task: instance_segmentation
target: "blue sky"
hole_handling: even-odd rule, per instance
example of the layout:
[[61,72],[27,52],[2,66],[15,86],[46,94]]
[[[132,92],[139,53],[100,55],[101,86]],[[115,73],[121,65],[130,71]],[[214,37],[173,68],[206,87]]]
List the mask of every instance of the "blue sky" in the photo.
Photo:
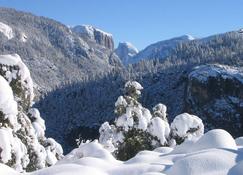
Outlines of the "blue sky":
[[128,41],[132,43],[137,47],[141,49],[152,43],[162,40],[185,34],[190,34],[195,37],[202,37],[214,34],[238,29],[243,27],[243,0],[157,0],[0,0],[0,6],[7,7],[11,7],[19,10],[31,12],[37,15],[44,16],[57,20],[67,25],[73,26],[79,24],[90,24],[113,34],[116,44],[120,41]]

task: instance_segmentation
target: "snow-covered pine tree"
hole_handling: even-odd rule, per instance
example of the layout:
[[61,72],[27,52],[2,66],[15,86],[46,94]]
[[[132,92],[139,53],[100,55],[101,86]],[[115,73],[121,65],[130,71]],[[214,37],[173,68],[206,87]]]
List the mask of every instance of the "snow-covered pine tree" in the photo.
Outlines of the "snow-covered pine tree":
[[100,143],[104,145],[104,147],[113,152],[116,157],[121,160],[126,160],[132,157],[137,153],[142,150],[151,150],[159,146],[164,146],[168,145],[168,140],[170,132],[170,128],[166,118],[166,107],[162,104],[158,104],[154,109],[154,114],[152,115],[149,110],[143,107],[138,101],[141,94],[141,91],[143,88],[138,82],[134,81],[128,81],[125,85],[124,92],[124,96],[119,96],[115,104],[115,113],[118,114],[113,126],[107,122],[103,123],[99,130],[100,134],[100,138],[99,139]]
[[62,147],[53,139],[45,137],[45,125],[44,121],[41,117],[39,111],[31,108],[34,98],[33,87],[33,83],[28,69],[17,54],[11,55],[1,55],[0,58],[0,141],[0,162],[12,167],[20,172],[27,171],[31,171],[49,166],[53,164],[62,157]]

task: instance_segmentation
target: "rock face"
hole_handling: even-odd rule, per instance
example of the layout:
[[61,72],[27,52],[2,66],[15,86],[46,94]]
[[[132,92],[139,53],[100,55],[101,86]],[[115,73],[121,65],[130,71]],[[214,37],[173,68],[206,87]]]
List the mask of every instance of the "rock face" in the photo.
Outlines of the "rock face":
[[115,49],[114,48],[114,43],[113,39],[112,34],[105,32],[92,26],[88,25],[79,25],[72,28],[73,31],[82,37],[84,37],[88,39],[93,40],[98,44],[102,45],[111,50]]
[[122,42],[124,43],[119,43],[118,47],[115,51],[115,52],[119,57],[123,63],[125,65],[129,63],[130,59],[138,53],[138,49],[131,44],[132,43],[126,42]]
[[231,132],[235,136],[243,135],[243,71],[242,67],[237,68],[233,67],[218,65],[204,65],[195,68],[189,75],[188,79],[188,83],[186,95],[186,102],[187,110],[199,116],[203,119],[207,129],[216,128],[223,128]]

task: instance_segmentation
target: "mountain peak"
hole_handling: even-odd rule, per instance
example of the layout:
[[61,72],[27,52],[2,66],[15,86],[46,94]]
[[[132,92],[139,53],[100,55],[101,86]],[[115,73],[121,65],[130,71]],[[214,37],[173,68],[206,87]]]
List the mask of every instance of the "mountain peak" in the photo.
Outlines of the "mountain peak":
[[189,34],[188,34],[181,36],[188,40],[195,40],[196,38]]
[[95,27],[90,25],[78,25],[74,27],[73,26],[72,31],[73,31],[82,37],[86,38],[87,39],[93,40],[97,43],[106,47],[112,50],[114,49],[114,43],[112,34],[109,33]]
[[124,64],[127,64],[129,61],[129,59],[136,55],[139,52],[138,49],[129,42],[120,42],[116,50],[115,51],[115,52],[119,57]]

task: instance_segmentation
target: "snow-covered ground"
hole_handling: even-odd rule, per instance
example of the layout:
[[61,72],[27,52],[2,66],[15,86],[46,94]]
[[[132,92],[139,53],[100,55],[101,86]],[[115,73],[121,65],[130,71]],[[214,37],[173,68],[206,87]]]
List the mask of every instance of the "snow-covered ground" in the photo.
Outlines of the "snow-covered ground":
[[[242,175],[243,171],[243,137],[234,140],[228,132],[220,129],[216,129],[210,131],[205,134],[197,141],[188,141],[174,148],[164,147],[157,148],[153,151],[141,151],[134,157],[129,160],[124,162],[116,160],[105,148],[96,141],[89,143],[84,143],[67,155],[54,166],[30,173],[26,173],[29,175],[106,175],[161,175],[165,174],[170,175]],[[4,165],[0,164],[1,175],[19,175],[18,173]]]

